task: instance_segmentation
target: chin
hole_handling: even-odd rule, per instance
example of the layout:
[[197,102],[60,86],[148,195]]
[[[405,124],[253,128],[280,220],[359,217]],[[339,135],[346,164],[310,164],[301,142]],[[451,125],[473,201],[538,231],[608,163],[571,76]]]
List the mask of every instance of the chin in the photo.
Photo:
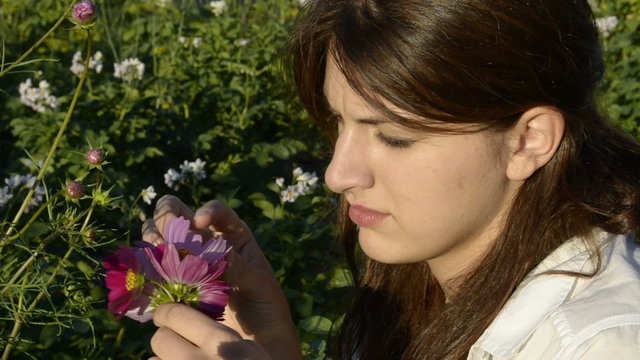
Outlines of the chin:
[[361,228],[358,234],[358,241],[361,249],[371,259],[384,264],[403,264],[419,262],[425,260],[416,253],[411,251],[410,247],[398,240],[390,237],[379,234],[370,229],[366,229]]

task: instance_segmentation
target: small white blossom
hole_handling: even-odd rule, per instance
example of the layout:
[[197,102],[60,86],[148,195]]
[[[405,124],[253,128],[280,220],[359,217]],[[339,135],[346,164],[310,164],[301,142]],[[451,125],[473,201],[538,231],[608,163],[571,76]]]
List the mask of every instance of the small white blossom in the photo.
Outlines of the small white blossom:
[[193,162],[189,162],[188,164],[190,171],[194,176],[197,180],[201,180],[205,178],[206,177],[206,173],[204,170],[206,164],[207,163],[198,158]]
[[24,178],[20,175],[14,175],[4,179],[5,184],[8,185],[9,188],[16,188],[21,186],[23,181],[22,178]]
[[209,3],[209,5],[214,15],[218,16],[220,15],[226,10],[227,6],[225,0],[214,0]]
[[236,46],[241,47],[243,47],[249,44],[250,43],[250,39],[239,39],[235,41]]
[[300,194],[296,186],[289,185],[285,190],[281,191],[280,195],[283,202],[289,202],[294,203],[297,198]]
[[141,80],[143,77],[145,68],[145,64],[141,62],[138,58],[128,58],[119,63],[114,64],[114,76],[128,82],[134,80]]
[[33,175],[27,174],[22,177],[23,183],[29,188],[31,188],[35,183],[37,179],[37,177]]
[[203,41],[201,37],[197,37],[193,39],[192,40],[192,44],[195,48],[199,48],[202,42]]
[[152,200],[156,198],[157,194],[153,186],[149,186],[141,191],[141,196],[144,202],[150,205],[152,202]]
[[182,175],[172,168],[170,168],[164,175],[164,181],[167,186],[172,189],[176,191],[177,191],[179,187],[179,183],[182,179]]
[[[74,54],[72,61],[71,72],[77,76],[80,76],[84,69],[84,60],[81,53],[79,51]],[[90,58],[89,65],[89,69],[92,69],[96,71],[96,73],[101,73],[103,66],[102,58],[103,60],[103,55],[99,50]]]
[[615,16],[610,16],[606,17],[598,18],[595,20],[597,26],[599,30],[605,37],[609,35],[611,30],[613,30],[618,24],[618,18]]
[[33,87],[32,79],[28,79],[24,82],[20,83],[19,87],[20,99],[22,103],[30,107],[35,111],[43,113],[46,111],[47,107],[52,109],[57,108],[59,104],[57,98],[50,94],[49,83],[45,80],[41,80],[38,85],[38,87]]
[[[287,188],[279,193],[283,202],[293,202],[300,196],[307,195],[317,185],[318,179],[316,173],[305,172],[299,167],[293,170],[293,181],[295,184],[287,186]],[[277,178],[275,181],[279,188],[284,188],[284,178]]]
[[9,187],[7,186],[0,188],[0,208],[4,207],[13,196],[10,191]]
[[165,180],[165,184],[174,190],[178,190],[180,184],[194,184],[197,182],[206,178],[205,165],[207,163],[199,158],[192,162],[185,160],[179,167],[180,171],[179,172],[172,168],[164,175]]
[[318,179],[318,178],[315,172],[312,173],[304,172],[303,173],[296,177],[295,178],[296,181],[305,183],[311,186],[313,186],[317,183]]
[[178,38],[178,42],[181,44],[186,44],[187,40],[187,38],[183,36],[179,36]]

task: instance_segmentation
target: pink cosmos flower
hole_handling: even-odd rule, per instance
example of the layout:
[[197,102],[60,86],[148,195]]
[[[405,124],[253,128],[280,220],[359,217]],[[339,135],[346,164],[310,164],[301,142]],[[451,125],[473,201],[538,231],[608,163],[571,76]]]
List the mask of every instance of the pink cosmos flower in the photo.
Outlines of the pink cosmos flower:
[[145,322],[151,319],[152,315],[149,308],[150,300],[148,295],[153,293],[155,286],[149,281],[158,281],[160,278],[155,270],[141,249],[129,248],[122,245],[117,252],[109,256],[104,260],[103,265],[107,269],[106,278],[106,287],[111,290],[108,295],[108,310],[119,317],[126,316],[141,322]]
[[72,18],[77,24],[82,25],[87,25],[93,21],[96,13],[96,6],[92,0],[84,0],[75,4],[72,11]]
[[229,296],[225,292],[230,289],[229,285],[223,281],[217,280],[224,272],[227,262],[222,257],[212,263],[183,249],[178,249],[175,243],[166,243],[155,247],[145,247],[144,252],[157,272],[164,281],[158,287],[151,306],[155,306],[168,302],[181,302],[195,307],[217,320],[221,320]]
[[166,243],[173,243],[182,255],[187,254],[198,256],[206,260],[209,264],[213,264],[227,255],[231,248],[226,245],[226,240],[221,237],[214,237],[203,243],[202,235],[189,231],[190,221],[181,216],[170,220],[165,226],[163,237]]

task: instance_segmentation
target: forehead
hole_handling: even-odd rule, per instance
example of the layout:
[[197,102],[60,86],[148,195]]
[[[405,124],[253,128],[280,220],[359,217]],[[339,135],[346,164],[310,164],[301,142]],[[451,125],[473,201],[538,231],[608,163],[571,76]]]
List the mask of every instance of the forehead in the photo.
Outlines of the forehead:
[[374,112],[373,108],[353,89],[332,56],[328,56],[325,71],[325,78],[323,88],[324,94],[327,104],[331,110],[343,112],[346,111],[363,111]]

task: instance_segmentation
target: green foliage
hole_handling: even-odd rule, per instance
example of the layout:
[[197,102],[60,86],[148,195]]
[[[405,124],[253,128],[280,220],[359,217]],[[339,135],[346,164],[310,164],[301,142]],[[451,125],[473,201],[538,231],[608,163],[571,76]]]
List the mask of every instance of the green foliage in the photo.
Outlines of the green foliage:
[[[141,202],[141,190],[152,184],[159,195],[174,193],[195,207],[214,197],[228,202],[252,228],[274,268],[290,302],[307,358],[324,359],[330,326],[341,317],[340,300],[348,290],[344,277],[336,280],[331,226],[333,205],[324,186],[318,186],[292,203],[282,201],[275,177],[289,177],[295,167],[322,172],[328,147],[283,81],[277,62],[289,27],[299,8],[298,0],[228,1],[228,8],[217,17],[205,1],[193,0],[160,1],[150,0],[121,1],[103,0],[97,24],[93,28],[93,51],[103,52],[103,70],[89,69],[88,78],[70,122],[43,182],[50,195],[70,180],[82,180],[88,184],[87,197],[75,203],[63,200],[41,207],[42,211],[20,240],[2,250],[4,260],[0,282],[5,283],[27,258],[36,258],[27,270],[26,283],[40,284],[33,288],[12,290],[10,300],[0,302],[0,338],[8,338],[22,293],[31,300],[38,291],[46,291],[47,297],[38,304],[40,317],[31,315],[16,342],[15,356],[57,359],[136,359],[149,357],[148,341],[155,327],[125,319],[117,321],[107,311],[100,260],[119,245],[140,239],[140,227],[153,208]],[[13,175],[36,173],[36,165],[46,157],[71,101],[79,78],[70,71],[76,51],[86,55],[84,32],[66,21],[26,60],[36,60],[0,78],[0,146],[3,152],[0,180]],[[0,38],[4,45],[4,63],[14,61],[44,34],[70,5],[68,0],[10,0],[0,3]],[[36,88],[41,79],[47,81],[60,106],[39,113],[20,101],[19,84],[30,78]],[[206,161],[205,178],[181,186],[175,191],[165,184],[164,173],[194,159]],[[137,57],[145,66],[143,78],[125,81],[114,76],[115,64]],[[26,188],[0,209],[0,233],[5,233],[26,192]],[[95,147],[106,150],[108,163],[97,169],[86,166],[85,151]],[[91,202],[97,206],[87,228],[96,231],[92,243],[77,221],[77,215],[86,215]],[[60,237],[59,227],[66,223],[73,227],[74,233],[50,243],[37,254],[33,250],[52,236]],[[46,289],[38,278],[51,279],[52,288]],[[42,277],[60,264],[60,270],[55,276]],[[27,223],[30,213],[18,223],[18,230]],[[73,220],[58,214],[78,212]],[[101,191],[95,192],[98,182],[105,184]],[[320,315],[323,321],[314,325]]]
[[606,71],[604,81],[601,88],[602,92],[603,106],[613,121],[625,130],[640,138],[640,86],[640,0],[601,0],[596,2],[595,9],[597,16],[602,18],[612,16],[617,19],[617,25],[607,33],[603,34],[603,44],[605,51]]

